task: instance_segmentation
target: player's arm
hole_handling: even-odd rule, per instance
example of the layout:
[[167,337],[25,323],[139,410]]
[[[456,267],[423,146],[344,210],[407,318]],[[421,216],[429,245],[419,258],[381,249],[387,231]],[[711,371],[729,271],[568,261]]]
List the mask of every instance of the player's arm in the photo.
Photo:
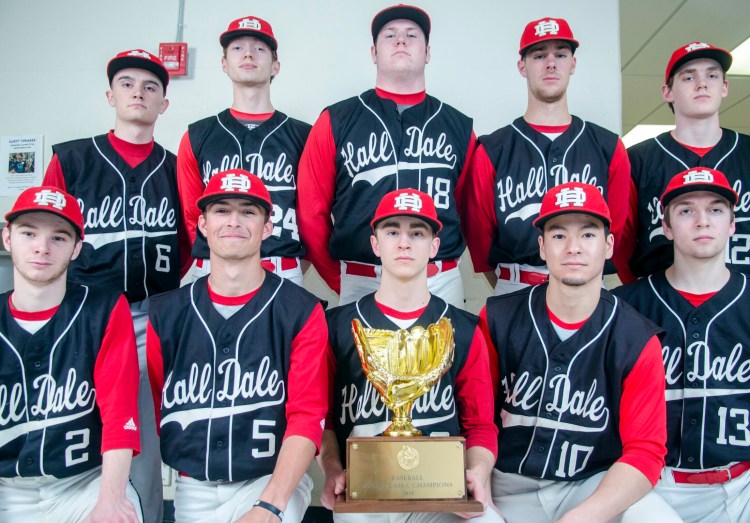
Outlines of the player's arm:
[[49,185],[57,187],[63,190],[66,190],[66,186],[61,165],[56,154],[54,154],[50,162],[43,178],[42,185]]
[[322,112],[310,132],[298,166],[298,194],[296,210],[299,230],[302,242],[307,248],[307,257],[330,288],[338,294],[340,290],[340,264],[331,258],[328,249],[333,227],[331,211],[333,205],[336,173],[335,161],[336,153],[331,127],[330,116],[327,110]]
[[139,520],[134,505],[125,495],[126,488],[128,481],[132,456],[132,451],[128,449],[115,449],[104,452],[99,493],[96,504],[91,512],[85,519],[84,523],[110,522],[114,521],[126,523],[138,523]]
[[146,329],[146,348],[147,368],[154,407],[156,430],[158,435],[160,432],[161,410],[161,400],[164,383],[164,365],[160,339],[154,328],[149,317]]
[[334,431],[327,428],[323,434],[321,449],[319,454],[316,458],[320,467],[323,472],[325,482],[321,494],[321,502],[325,508],[332,510],[336,497],[343,494],[345,490],[345,468],[341,462],[339,445]]
[[200,211],[196,205],[196,201],[202,194],[204,190],[203,178],[193,151],[187,130],[180,141],[177,157],[177,180],[180,203],[184,225],[191,248],[195,241],[197,224]]
[[630,271],[629,262],[635,248],[635,233],[633,225],[631,193],[635,188],[631,176],[631,167],[629,157],[622,141],[618,138],[614,154],[610,162],[607,186],[607,198],[612,220],[611,225],[611,231],[615,240],[612,260],[616,266],[620,280],[624,283],[630,283],[636,279]]
[[608,471],[597,488],[591,496],[560,519],[561,523],[609,521],[648,493],[659,479],[660,472],[664,465],[666,434],[665,376],[659,339],[655,335],[647,343],[633,369],[624,380],[620,411],[620,434],[623,445],[623,455]]

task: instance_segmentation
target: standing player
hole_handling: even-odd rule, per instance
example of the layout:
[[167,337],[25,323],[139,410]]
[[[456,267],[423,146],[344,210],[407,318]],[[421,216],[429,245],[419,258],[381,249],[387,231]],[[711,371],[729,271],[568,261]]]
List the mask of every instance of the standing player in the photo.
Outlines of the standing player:
[[591,184],[573,182],[555,186],[543,197],[540,212],[532,225],[539,227],[538,252],[549,268],[549,282],[490,299],[479,316],[490,342],[490,366],[496,390],[496,422],[500,428],[497,463],[492,478],[493,500],[509,523],[518,521],[605,522],[624,512],[622,521],[680,521],[663,500],[650,492],[664,464],[666,429],[663,368],[657,327],[600,286],[605,260],[612,256],[614,239],[610,232],[611,214],[599,190]]
[[14,290],[0,295],[0,477],[0,519],[7,523],[42,521],[116,521],[133,523],[141,521],[141,508],[136,492],[127,482],[132,455],[140,449],[137,403],[138,385],[138,362],[129,308],[125,297],[66,282],[68,264],[80,255],[84,234],[82,213],[74,197],[51,186],[29,188],[20,195],[11,211],[5,217],[8,226],[3,230],[3,247],[12,254]]
[[[485,504],[487,517],[501,521],[492,507],[489,484],[490,476],[497,454],[497,429],[493,423],[492,396],[486,343],[478,326],[478,318],[451,305],[427,290],[427,265],[439,249],[438,233],[442,228],[432,199],[427,194],[411,189],[402,189],[385,194],[372,218],[371,248],[382,264],[382,277],[378,290],[350,304],[332,309],[327,314],[330,342],[335,359],[334,403],[328,417],[320,463],[326,477],[322,500],[324,505],[331,509],[336,495],[343,494],[345,485],[344,471],[346,440],[348,436],[377,436],[389,426],[389,412],[364,374],[352,334],[352,320],[358,319],[365,327],[392,330],[409,329],[415,326],[427,327],[445,317],[451,321],[455,335],[455,358],[452,367],[430,391],[416,401],[412,412],[415,424],[425,435],[444,436],[465,435],[467,448],[467,484],[474,497]],[[391,522],[387,514],[333,514],[336,522]],[[394,516],[396,521],[451,521],[460,519],[454,515],[400,514]],[[353,405],[376,405],[371,409],[354,409]]]
[[249,16],[233,21],[219,39],[223,49],[222,68],[232,82],[233,103],[231,108],[190,125],[180,144],[177,161],[178,182],[183,214],[193,248],[192,254],[197,260],[193,274],[195,278],[208,273],[208,247],[205,239],[196,228],[200,213],[195,204],[211,177],[221,171],[238,168],[248,170],[259,176],[274,195],[271,216],[273,233],[262,245],[263,267],[302,286],[302,271],[300,259],[306,253],[299,237],[296,215],[297,167],[302,150],[311,127],[274,109],[270,96],[270,84],[280,69],[277,53],[278,45],[270,25],[260,18]]
[[553,187],[569,181],[578,181],[594,185],[602,192],[612,212],[612,230],[617,248],[613,259],[622,279],[629,280],[626,256],[622,258],[619,243],[628,212],[628,196],[631,184],[629,163],[624,145],[614,133],[570,114],[567,98],[568,82],[576,67],[575,51],[579,45],[566,21],[559,18],[545,18],[528,23],[520,39],[518,70],[526,80],[528,101],[526,113],[509,125],[479,139],[480,145],[472,158],[463,205],[462,225],[476,272],[484,272],[497,295],[547,281],[547,271],[539,255],[531,220],[538,212],[544,194]]
[[747,172],[750,168],[750,137],[720,127],[719,114],[721,103],[728,93],[726,74],[732,63],[732,55],[727,51],[702,42],[694,42],[674,50],[667,66],[662,94],[663,100],[670,105],[675,117],[675,129],[635,145],[628,149],[636,191],[632,194],[635,208],[635,249],[630,265],[634,275],[645,276],[667,268],[672,263],[673,249],[662,228],[663,210],[659,200],[669,181],[676,173],[695,167],[706,167],[722,171],[740,197],[741,202],[735,210],[737,231],[729,241],[725,259],[730,268],[748,274],[750,270],[750,205],[743,196],[743,184],[750,183]]
[[176,521],[244,522],[249,521],[301,521],[310,500],[312,482],[305,473],[321,441],[327,407],[329,359],[324,311],[317,299],[302,288],[266,270],[261,265],[261,242],[273,234],[271,197],[261,180],[245,170],[231,170],[215,174],[197,204],[202,211],[197,224],[210,246],[211,274],[178,290],[152,299],[149,315],[148,360],[155,405],[161,429],[161,449],[165,463],[180,471],[175,494]]
[[747,420],[750,416],[750,352],[748,347],[750,295],[746,275],[727,269],[725,262],[726,246],[735,229],[734,207],[739,199],[722,172],[707,168],[694,168],[674,175],[661,198],[664,209],[663,231],[667,240],[673,241],[674,261],[670,267],[628,286],[618,288],[615,293],[665,329],[663,358],[666,369],[667,426],[668,430],[666,467],[655,490],[688,522],[721,523],[750,521],[750,433]]
[[373,43],[371,54],[377,71],[375,89],[333,105],[324,110],[313,127],[300,163],[300,190],[306,199],[297,212],[302,237],[308,249],[308,257],[331,289],[340,294],[340,304],[350,303],[378,289],[381,267],[369,244],[369,222],[379,201],[386,193],[399,188],[415,188],[431,194],[443,226],[440,249],[428,267],[428,286],[431,292],[458,307],[464,307],[464,294],[458,263],[465,246],[460,230],[456,205],[464,171],[475,143],[471,119],[425,92],[425,67],[430,59],[429,39],[431,24],[428,14],[420,8],[401,4],[376,13],[371,25]]
[[125,294],[130,305],[134,323],[141,371],[140,402],[142,453],[133,463],[132,480],[142,500],[145,521],[161,523],[163,510],[161,468],[145,363],[145,329],[148,297],[178,287],[180,278],[180,248],[186,247],[178,199],[174,155],[154,142],[153,135],[156,120],[167,108],[166,89],[169,79],[168,73],[158,58],[141,49],[118,53],[107,65],[107,74],[110,85],[107,95],[108,104],[115,109],[115,127],[107,134],[54,145],[54,153],[43,182],[67,191],[78,199],[83,211],[86,236],[80,255],[70,266],[70,280]]

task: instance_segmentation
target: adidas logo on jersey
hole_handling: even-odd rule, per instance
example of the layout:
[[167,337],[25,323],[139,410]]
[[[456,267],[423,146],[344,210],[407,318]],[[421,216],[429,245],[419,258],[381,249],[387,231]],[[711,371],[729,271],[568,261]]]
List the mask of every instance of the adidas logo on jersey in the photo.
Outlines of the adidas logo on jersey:
[[123,427],[124,430],[136,431],[138,430],[136,425],[134,422],[133,418],[130,418],[126,424]]
[[548,34],[557,35],[559,31],[559,25],[556,20],[541,20],[535,27],[535,36],[545,36]]

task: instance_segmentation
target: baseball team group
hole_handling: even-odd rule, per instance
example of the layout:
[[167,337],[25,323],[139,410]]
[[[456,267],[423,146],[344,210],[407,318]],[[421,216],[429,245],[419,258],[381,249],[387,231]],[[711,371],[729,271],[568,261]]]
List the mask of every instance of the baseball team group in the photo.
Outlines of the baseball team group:
[[[346,490],[346,438],[382,435],[392,416],[363,370],[352,330],[353,319],[370,329],[409,330],[449,319],[454,331],[454,363],[412,410],[413,423],[426,436],[464,436],[467,490],[485,509],[478,513],[334,513],[334,522],[658,522],[749,523],[750,511],[750,217],[750,137],[719,126],[732,55],[704,41],[678,46],[666,64],[662,97],[674,114],[675,129],[626,149],[615,133],[570,114],[566,95],[580,44],[564,18],[529,21],[521,33],[517,70],[527,83],[526,113],[490,134],[476,137],[471,118],[425,92],[425,69],[430,60],[431,17],[420,7],[400,4],[378,11],[371,24],[375,88],[324,108],[312,127],[283,113],[271,104],[271,82],[280,71],[277,40],[269,22],[251,15],[234,20],[220,36],[221,66],[232,84],[233,106],[188,126],[176,156],[153,141],[156,120],[167,110],[169,75],[159,58],[141,49],[123,51],[109,61],[107,99],[115,114],[115,127],[106,134],[56,144],[41,186],[24,190],[8,213],[1,239],[13,262],[13,290],[0,296],[0,522],[161,522],[163,512],[161,462],[176,470],[175,517],[178,522],[300,522],[311,502],[313,484],[307,469],[315,459],[323,472],[321,503],[329,509]],[[475,272],[484,274],[495,292],[477,316],[466,311],[459,259],[467,246]],[[311,264],[340,300],[333,308],[303,288],[303,275]],[[605,289],[603,275],[616,273],[623,285]]]

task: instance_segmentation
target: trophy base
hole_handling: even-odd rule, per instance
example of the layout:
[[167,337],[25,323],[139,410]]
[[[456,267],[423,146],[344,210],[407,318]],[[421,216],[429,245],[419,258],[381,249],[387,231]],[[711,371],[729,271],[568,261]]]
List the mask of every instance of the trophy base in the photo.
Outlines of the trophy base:
[[473,499],[463,500],[371,500],[347,501],[343,495],[338,495],[334,504],[333,513],[397,513],[420,512],[457,512],[480,513],[484,511],[482,503]]

